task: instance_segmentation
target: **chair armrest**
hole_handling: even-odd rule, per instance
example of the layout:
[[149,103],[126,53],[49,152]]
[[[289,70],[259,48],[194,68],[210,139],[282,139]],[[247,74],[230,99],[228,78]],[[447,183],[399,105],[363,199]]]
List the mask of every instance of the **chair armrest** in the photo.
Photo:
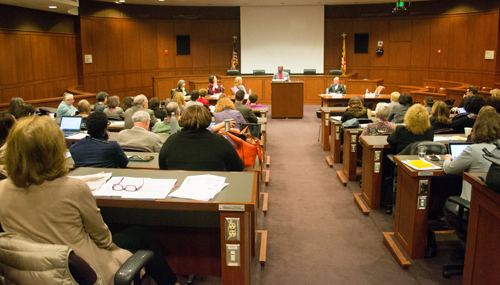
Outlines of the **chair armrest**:
[[450,196],[449,198],[448,196],[448,201],[449,201],[458,205],[462,208],[466,208],[468,211],[470,208],[470,201],[468,201],[464,199],[459,196]]
[[127,285],[131,284],[134,279],[139,273],[142,268],[153,258],[154,254],[152,251],[146,250],[139,250],[123,263],[115,274],[114,281],[115,285]]

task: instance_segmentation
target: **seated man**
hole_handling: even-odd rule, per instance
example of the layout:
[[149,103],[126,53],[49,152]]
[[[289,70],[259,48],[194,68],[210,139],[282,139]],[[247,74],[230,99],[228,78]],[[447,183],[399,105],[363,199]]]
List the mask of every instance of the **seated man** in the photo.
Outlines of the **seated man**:
[[97,112],[101,112],[105,110],[108,106],[106,105],[108,100],[109,94],[101,91],[101,92],[98,93],[96,97],[97,101],[97,102],[94,106],[94,111]]
[[74,97],[72,93],[65,92],[63,95],[63,100],[59,105],[57,111],[57,117],[70,116],[74,116],[77,110],[78,109],[73,106],[74,101]]
[[342,84],[340,84],[340,81],[338,77],[335,77],[333,81],[333,82],[328,89],[328,93],[346,94],[345,86]]
[[244,95],[245,97],[245,92],[242,90],[238,90],[235,95],[235,102],[234,106],[236,110],[240,111],[244,118],[247,123],[258,123],[258,120],[255,114],[250,107],[243,105]]
[[464,99],[461,102],[458,107],[459,108],[463,108],[465,105],[465,100],[464,100],[466,97],[473,96],[477,95],[478,91],[478,88],[474,86],[470,86],[466,89],[466,93],[463,96]]
[[118,139],[118,144],[125,146],[131,146],[142,147],[146,149],[150,152],[159,152],[162,146],[162,143],[158,135],[150,132],[148,130],[150,123],[150,118],[149,114],[145,111],[140,110],[134,113],[132,117],[133,124],[134,126],[130,129],[126,129],[119,132]]
[[125,168],[129,162],[127,157],[120,146],[115,141],[107,141],[108,138],[107,129],[108,120],[106,115],[102,112],[94,112],[87,117],[86,122],[88,133],[87,137],[74,144],[69,149],[75,163],[75,168],[82,167],[122,168]]
[[191,93],[190,99],[191,100],[186,103],[186,107],[188,107],[192,105],[198,105],[202,106],[204,104],[198,101],[200,93],[196,90],[193,90]]
[[125,125],[124,123],[124,129],[131,129],[134,125],[132,121],[132,117],[137,111],[141,111],[142,110],[147,112],[150,116],[150,126],[148,127],[152,128],[157,121],[157,119],[154,114],[153,110],[148,109],[148,100],[146,96],[142,94],[138,95],[133,98],[133,107],[130,108],[125,111],[124,116]]
[[[165,121],[156,123],[154,127],[154,133],[164,133],[171,134],[171,128],[170,121],[171,123],[172,113],[176,114],[175,115],[175,118],[178,122],[180,118],[180,109],[177,103],[175,102],[171,102],[167,104],[167,116]],[[177,132],[181,131],[181,127],[177,124]],[[202,106],[201,102],[200,105]]]

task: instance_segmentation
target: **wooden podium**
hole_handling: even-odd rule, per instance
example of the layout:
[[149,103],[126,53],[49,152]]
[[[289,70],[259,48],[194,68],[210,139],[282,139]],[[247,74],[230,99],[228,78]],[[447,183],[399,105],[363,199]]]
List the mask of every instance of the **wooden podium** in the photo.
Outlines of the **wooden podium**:
[[272,82],[271,85],[271,118],[303,118],[303,104],[304,100],[303,95],[304,93],[303,82]]

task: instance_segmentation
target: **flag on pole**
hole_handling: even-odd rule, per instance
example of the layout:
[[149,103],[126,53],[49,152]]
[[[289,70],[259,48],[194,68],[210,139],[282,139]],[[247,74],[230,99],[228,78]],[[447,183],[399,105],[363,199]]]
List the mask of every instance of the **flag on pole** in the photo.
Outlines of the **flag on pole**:
[[234,36],[233,39],[234,43],[233,41],[233,53],[231,61],[231,69],[236,69],[236,67],[238,64],[238,56],[236,50],[235,44],[236,36]]
[[343,47],[342,52],[341,65],[342,75],[345,75],[346,73],[346,55],[345,42],[345,38],[346,34],[344,33],[342,34],[343,38]]

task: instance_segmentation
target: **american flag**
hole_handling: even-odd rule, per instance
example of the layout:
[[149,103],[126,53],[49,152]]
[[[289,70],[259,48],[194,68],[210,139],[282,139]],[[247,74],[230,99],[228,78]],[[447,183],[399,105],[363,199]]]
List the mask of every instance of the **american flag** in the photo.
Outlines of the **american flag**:
[[235,42],[233,44],[233,55],[231,61],[231,69],[236,69],[236,67],[238,64],[238,56],[236,51]]
[[342,75],[345,75],[346,73],[346,57],[345,40],[345,34],[343,34],[343,48],[342,52],[341,65]]

